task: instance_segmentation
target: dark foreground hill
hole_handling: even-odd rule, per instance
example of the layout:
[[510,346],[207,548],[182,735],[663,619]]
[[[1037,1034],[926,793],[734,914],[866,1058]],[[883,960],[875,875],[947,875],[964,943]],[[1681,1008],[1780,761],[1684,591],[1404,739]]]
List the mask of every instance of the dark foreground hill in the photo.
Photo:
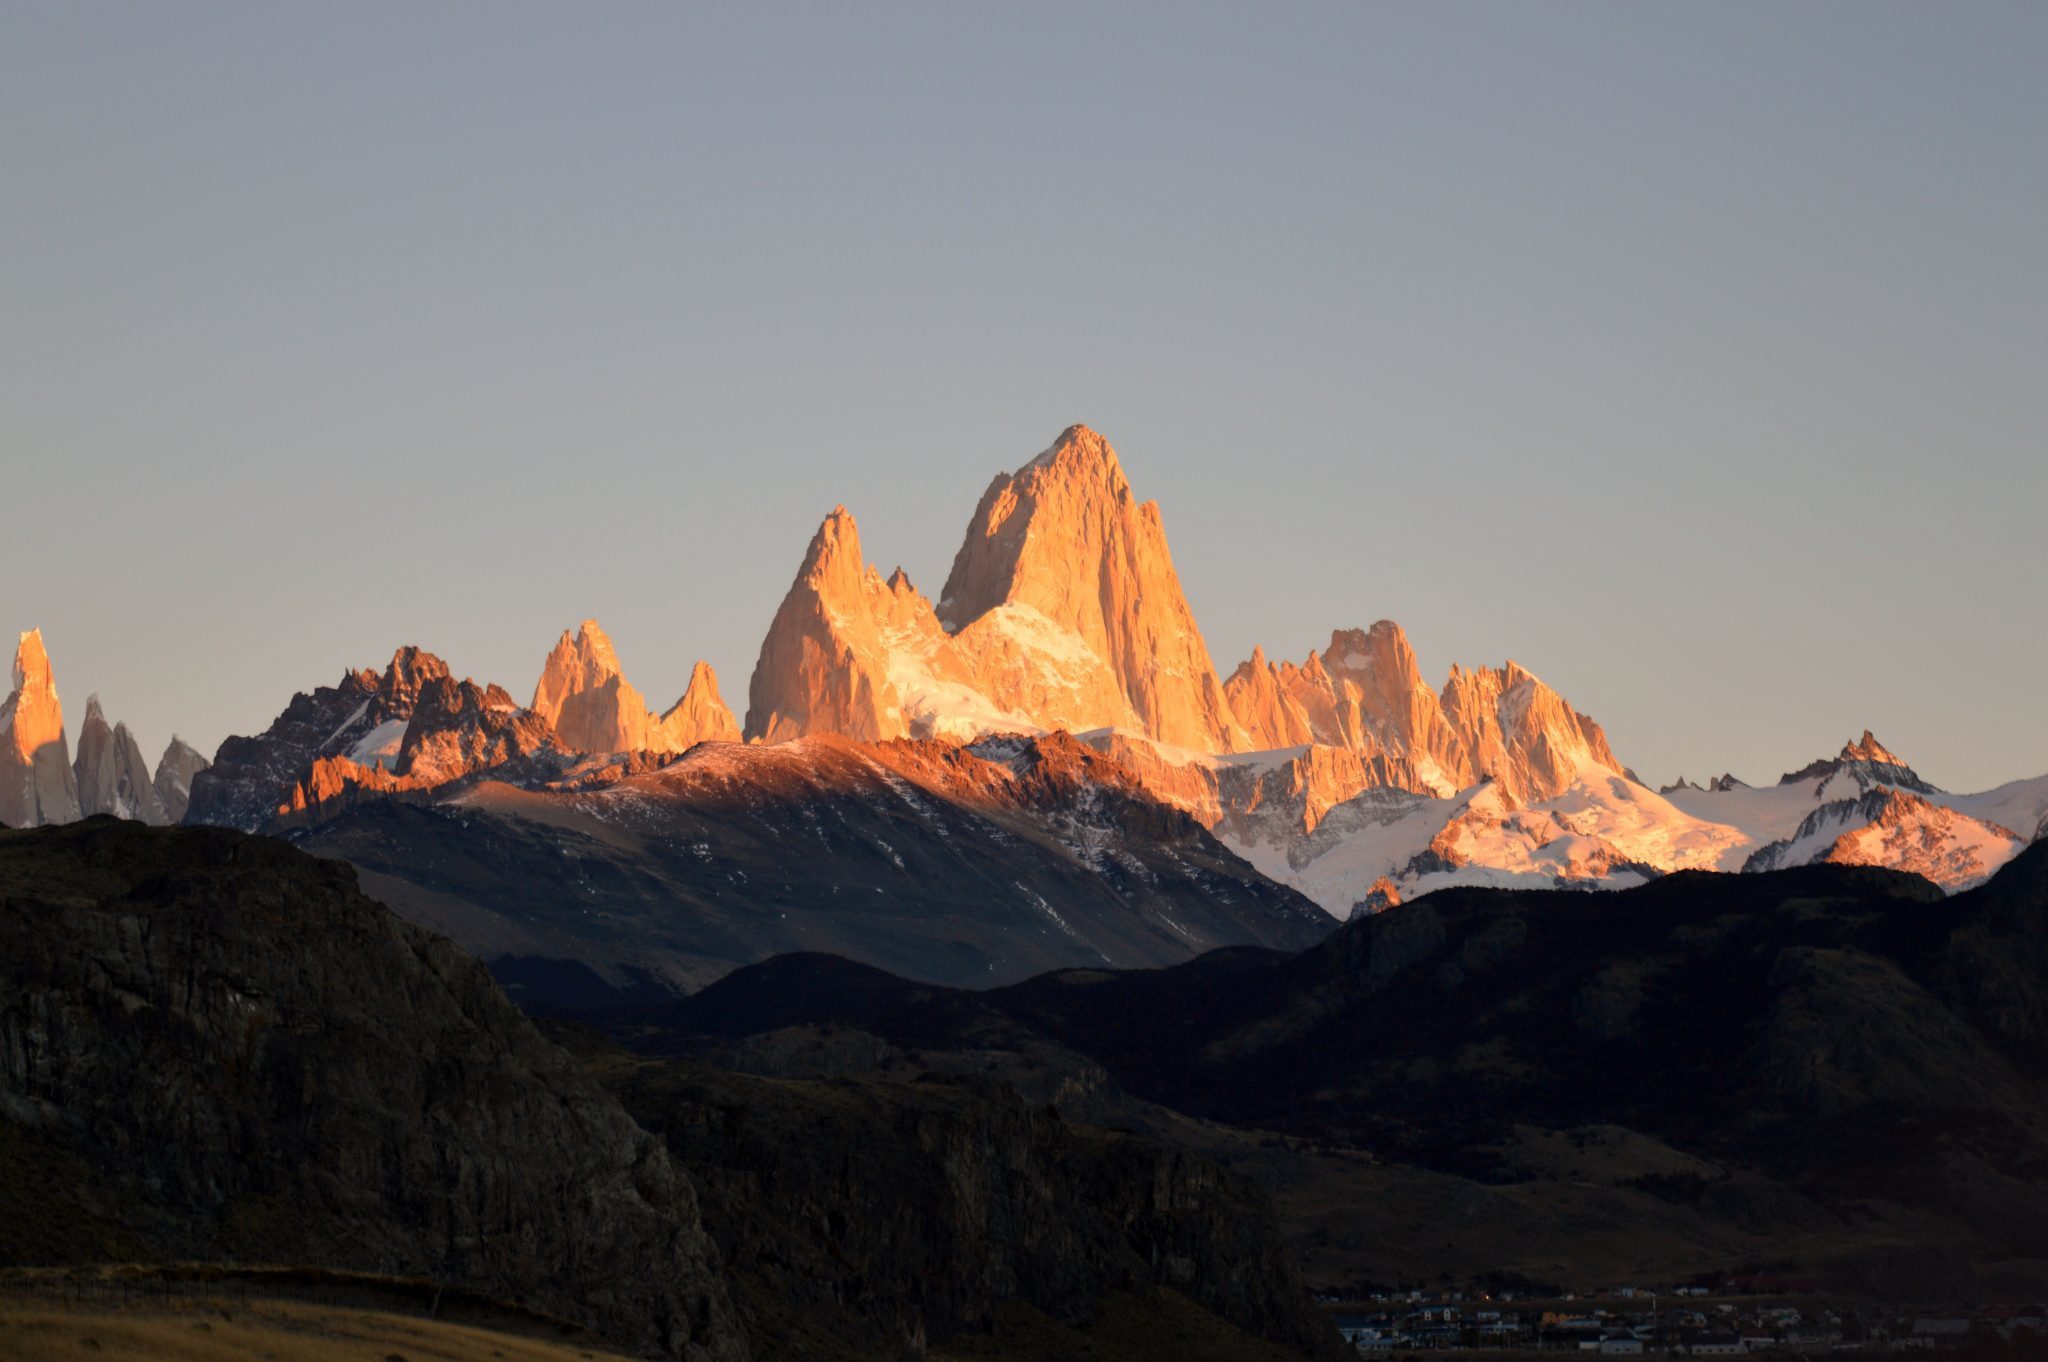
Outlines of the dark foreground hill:
[[[1151,1141],[1080,1128],[990,1082],[832,1084],[747,1077],[694,1065],[644,1062],[589,1042],[579,1058],[539,1035],[472,959],[360,894],[351,868],[225,829],[155,829],[100,819],[0,839],[0,1266],[119,1261],[285,1263],[434,1280],[577,1322],[622,1345],[708,1362],[746,1357],[906,1358],[940,1345],[1019,1359],[1081,1355],[1098,1328],[1209,1339],[1186,1358],[1328,1355],[1336,1337],[1304,1297],[1263,1195],[1206,1160]],[[1022,1311],[1025,1343],[1001,1342]]]
[[316,861],[277,842],[212,829],[156,830],[103,818],[34,832],[0,831],[0,1118],[13,1214],[0,1217],[0,1255],[9,1263],[201,1259],[294,1263],[439,1278],[587,1324],[613,1339],[682,1356],[737,1359],[747,1354],[688,1177],[582,1068],[533,1029],[479,967],[442,938],[405,923],[358,893],[348,867]]
[[[1007,1056],[1015,1067],[1097,1066],[1138,1124],[1179,1116],[1271,1133],[1263,1143],[1209,1128],[1210,1149],[1270,1179],[1318,1286],[1352,1275],[1381,1283],[1507,1273],[1578,1286],[1593,1272],[1627,1278],[1778,1263],[1893,1298],[2014,1296],[2039,1291],[2048,1234],[2048,846],[2034,846],[1983,888],[1945,900],[1923,880],[1886,871],[1825,866],[1760,876],[1677,875],[1620,895],[1453,890],[1351,924],[1307,952],[1223,951],[1162,971],[1069,970],[977,995],[915,986],[813,956],[746,970],[672,1008],[620,1023],[641,1045],[709,1044],[767,1054],[766,1036],[853,1027],[930,1066],[941,1049]],[[1077,1082],[1099,1108],[1104,1083]]]

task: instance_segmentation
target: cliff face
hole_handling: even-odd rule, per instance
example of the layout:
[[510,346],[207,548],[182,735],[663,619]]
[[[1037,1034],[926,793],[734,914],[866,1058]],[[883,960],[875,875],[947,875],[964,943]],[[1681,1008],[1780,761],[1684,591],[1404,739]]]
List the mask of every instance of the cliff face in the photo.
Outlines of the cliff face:
[[12,690],[0,706],[0,823],[12,827],[28,827],[72,821],[80,816],[78,794],[52,669],[38,629],[21,634],[12,669]]
[[159,803],[169,823],[182,822],[189,807],[194,778],[211,763],[201,754],[174,734],[159,760],[152,783]]
[[1271,663],[1260,649],[1234,672],[1226,687],[1232,707],[1260,748],[1320,745],[1347,749],[1369,763],[1378,760],[1392,784],[1415,793],[1447,795],[1491,778],[1518,803],[1537,802],[1562,794],[1589,763],[1620,775],[1622,770],[1597,723],[1572,709],[1556,692],[1515,663],[1467,672],[1454,667],[1440,695],[1422,680],[1412,648],[1400,626],[1384,619],[1366,630],[1336,630],[1325,652],[1311,652],[1303,664]]
[[812,540],[796,578],[771,623],[750,683],[745,736],[775,743],[815,733],[835,733],[871,742],[908,735],[901,698],[890,676],[889,649],[876,616],[875,600],[881,581],[864,563],[854,517],[841,505],[827,517]]
[[160,804],[150,772],[138,744],[125,724],[107,725],[97,694],[88,697],[87,711],[80,728],[78,753],[74,768],[82,815],[107,814],[160,826],[170,821]]
[[914,1357],[960,1334],[987,1330],[1004,1302],[1022,1302],[1067,1325],[1087,1321],[1107,1294],[1171,1288],[1248,1334],[1318,1358],[1343,1356],[1329,1322],[1310,1305],[1264,1194],[1204,1159],[1149,1140],[1067,1124],[1048,1107],[1028,1107],[1013,1090],[992,1081],[799,1081],[753,1078],[692,1063],[613,1059],[599,1069],[641,1123],[660,1132],[701,1188],[705,1217],[733,1273],[760,1356]]
[[767,635],[751,683],[746,736],[777,741],[827,732],[866,740],[939,736],[972,739],[987,733],[1118,728],[1198,751],[1234,751],[1246,746],[1173,569],[1156,503],[1137,504],[1107,441],[1078,425],[1017,473],[998,476],[978,507],[936,609],[900,569],[886,578],[864,561],[852,515],[837,507],[821,527]]
[[[403,923],[356,891],[353,872],[266,840],[213,829],[158,829],[100,819],[62,829],[0,833],[0,1127],[91,1171],[97,1213],[117,1216],[154,1259],[233,1258],[431,1276],[582,1322],[623,1344],[702,1362],[745,1357],[687,1175],[565,1054],[541,1038],[477,966],[442,938]],[[43,1218],[65,1223],[92,1189],[64,1186]]]
[[741,739],[740,726],[721,695],[716,674],[707,662],[698,660],[683,694],[656,722],[653,733],[656,751],[682,752],[701,741],[737,742]]
[[538,754],[553,745],[553,725],[531,710],[521,709],[501,687],[454,679],[443,660],[410,645],[398,650],[382,674],[367,670],[346,673],[339,685],[299,694],[261,736],[225,739],[212,765],[195,771],[186,821],[256,831],[305,820],[326,806],[341,806],[363,795],[427,792],[485,770]]
[[979,503],[941,595],[938,614],[951,631],[963,633],[977,620],[1005,608],[1027,610],[1075,638],[1107,666],[1144,733],[1158,742],[1205,752],[1244,750],[1250,744],[1233,715],[1175,571],[1156,502],[1136,503],[1113,449],[1098,433],[1078,424],[1015,474],[997,476]]
[[686,693],[659,720],[648,710],[640,692],[626,680],[611,641],[595,620],[584,620],[574,637],[565,631],[545,662],[530,709],[552,727],[557,742],[567,751],[583,753],[681,752],[700,741],[738,739],[738,726],[718,693],[716,678],[706,662],[698,661]]

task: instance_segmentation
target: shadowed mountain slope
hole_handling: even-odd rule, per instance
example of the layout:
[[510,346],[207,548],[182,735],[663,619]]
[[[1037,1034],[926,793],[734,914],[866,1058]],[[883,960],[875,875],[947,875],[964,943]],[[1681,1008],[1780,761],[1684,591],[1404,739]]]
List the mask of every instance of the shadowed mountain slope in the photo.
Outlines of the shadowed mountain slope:
[[[1451,889],[1358,921],[1299,955],[1234,949],[1155,971],[1066,970],[971,997],[899,983],[823,961],[779,961],[739,974],[665,1012],[665,1032],[726,1038],[779,1027],[849,1025],[926,1054],[954,1033],[960,1048],[1085,1057],[1135,1100],[1364,1157],[1374,1170],[1344,1176],[1382,1189],[1382,1203],[1357,1207],[1352,1230],[1366,1239],[1403,1232],[1399,1197],[1429,1186],[1439,1216],[1458,1200],[1524,1218],[1511,1246],[1474,1227],[1465,1253],[1451,1228],[1412,1253],[1475,1276],[1502,1265],[1481,1255],[1520,1252],[1539,1265],[1616,1260],[1601,1238],[1632,1235],[1700,1271],[1769,1256],[1881,1293],[1976,1296],[2037,1288],[2048,1209],[2048,847],[2033,847],[1982,888],[1946,899],[1923,879],[1878,869],[1826,866],[1740,877],[1682,873],[1616,896]],[[1568,1188],[1609,1186],[1604,1210]]]
[[1062,734],[961,746],[937,741],[864,744],[828,735],[776,746],[704,745],[667,767],[590,790],[530,789],[486,782],[429,807],[371,801],[294,836],[307,849],[355,863],[371,891],[405,915],[451,935],[543,1007],[702,987],[733,968],[796,949],[836,952],[932,981],[975,986],[1011,982],[1067,964],[1163,965],[1222,945],[1308,946],[1333,925],[1312,903],[1256,874],[1186,814],[1152,801],[1115,762]]

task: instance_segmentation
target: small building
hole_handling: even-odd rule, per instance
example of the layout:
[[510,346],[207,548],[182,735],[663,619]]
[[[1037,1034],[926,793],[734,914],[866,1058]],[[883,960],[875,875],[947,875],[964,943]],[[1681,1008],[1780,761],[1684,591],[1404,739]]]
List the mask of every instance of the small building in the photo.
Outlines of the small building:
[[1703,1333],[1693,1338],[1686,1348],[1687,1356],[1729,1356],[1742,1355],[1748,1351],[1741,1336],[1733,1334],[1713,1333]]
[[1598,1353],[1602,1356],[1641,1356],[1645,1350],[1642,1340],[1633,1334],[1614,1333],[1603,1337],[1598,1344]]

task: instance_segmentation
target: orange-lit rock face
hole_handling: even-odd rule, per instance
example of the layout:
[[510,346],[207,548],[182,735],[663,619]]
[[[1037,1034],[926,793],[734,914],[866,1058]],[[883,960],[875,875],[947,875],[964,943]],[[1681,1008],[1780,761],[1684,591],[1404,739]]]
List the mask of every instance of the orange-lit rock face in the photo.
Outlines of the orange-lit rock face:
[[834,733],[869,741],[893,739],[909,733],[898,693],[890,678],[890,653],[876,607],[899,629],[917,628],[915,604],[897,597],[863,561],[855,518],[841,505],[828,515],[813,538],[800,571],[772,621],[750,683],[745,736],[776,743],[814,733]]
[[567,750],[591,753],[680,752],[702,740],[735,740],[739,728],[717,692],[716,680],[706,664],[699,662],[684,696],[658,720],[648,709],[641,694],[625,679],[610,639],[595,620],[585,620],[573,638],[566,630],[546,661],[535,690],[531,711],[552,726],[557,742]]
[[1237,750],[1245,745],[1175,577],[1155,505],[1136,505],[1108,444],[1081,426],[1022,470],[998,478],[982,501],[950,576],[942,609],[935,609],[900,569],[885,580],[863,559],[853,517],[840,507],[823,524],[767,636],[750,688],[747,736],[775,742],[818,732],[868,739],[938,736],[970,738],[982,732],[1119,728],[1198,751]]
[[997,477],[981,499],[941,596],[938,617],[959,635],[1006,607],[1020,609],[1078,640],[1082,650],[1103,662],[1121,695],[1086,696],[1088,712],[1075,714],[1073,727],[1101,727],[1118,723],[1117,712],[1127,707],[1144,734],[1163,743],[1208,752],[1244,750],[1250,744],[1233,716],[1174,569],[1156,502],[1136,503],[1113,449],[1098,433],[1078,424],[1019,472]]
[[1597,723],[1571,709],[1553,690],[1512,662],[1504,668],[1464,672],[1455,667],[1440,697],[1423,682],[1411,647],[1398,625],[1383,620],[1368,630],[1335,631],[1325,653],[1311,653],[1303,665],[1270,663],[1261,650],[1236,670],[1225,689],[1242,725],[1263,748],[1313,744],[1351,750],[1368,759],[1385,759],[1397,784],[1420,793],[1447,794],[1492,776],[1518,802],[1554,797],[1572,783],[1585,761],[1621,771]]
[[737,720],[721,696],[715,672],[706,661],[698,660],[683,696],[656,722],[652,734],[652,750],[663,752],[682,752],[702,741],[739,741],[741,734]]
[[62,710],[39,629],[21,634],[12,669],[13,690],[0,705],[0,823],[17,828],[72,821],[81,815],[63,722]]
[[1458,738],[1467,773],[1463,785],[1491,775],[1514,799],[1525,803],[1553,797],[1571,784],[1582,764],[1590,762],[1618,773],[1622,770],[1598,724],[1574,710],[1554,690],[1511,661],[1503,668],[1462,672],[1454,666],[1443,694],[1443,711]]
[[623,676],[612,643],[594,619],[584,620],[573,639],[566,630],[547,658],[530,707],[535,714],[553,726],[557,739],[567,748],[585,753],[645,750],[651,718],[641,695]]

